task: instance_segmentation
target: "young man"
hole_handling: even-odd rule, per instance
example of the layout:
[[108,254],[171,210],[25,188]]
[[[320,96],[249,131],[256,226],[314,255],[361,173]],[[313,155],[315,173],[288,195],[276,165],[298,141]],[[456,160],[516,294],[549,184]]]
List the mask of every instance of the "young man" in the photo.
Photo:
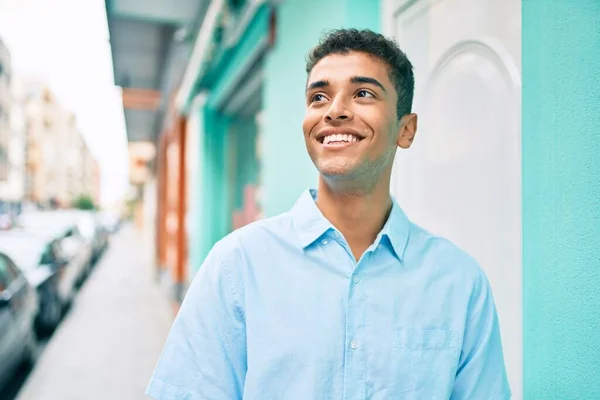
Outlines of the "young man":
[[248,225],[216,243],[194,280],[177,317],[147,392],[156,399],[260,399],[310,400],[327,399],[508,399],[509,395],[496,312],[488,280],[475,261],[446,240],[434,236],[410,222],[390,195],[390,178],[396,148],[408,149],[416,136],[417,116],[411,112],[414,82],[411,63],[395,43],[374,32],[348,29],[331,32],[310,54],[307,65],[306,112],[303,127],[307,150],[320,173],[318,190],[307,191],[287,214]]

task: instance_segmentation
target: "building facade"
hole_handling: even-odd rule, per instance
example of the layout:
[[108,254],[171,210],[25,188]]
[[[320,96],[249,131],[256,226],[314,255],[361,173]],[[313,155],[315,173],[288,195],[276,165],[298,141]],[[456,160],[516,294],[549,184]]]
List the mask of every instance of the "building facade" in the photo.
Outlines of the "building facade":
[[25,161],[24,114],[18,96],[18,91],[14,84],[15,80],[12,73],[10,53],[0,40],[0,213],[8,212],[17,213],[21,210],[24,191],[25,167]]
[[77,126],[75,116],[61,106],[52,92],[43,84],[35,82],[25,83],[24,109],[26,124],[26,177],[25,200],[46,207],[70,207],[74,200],[81,196],[88,196],[98,201],[100,180],[98,166]]
[[87,145],[84,143],[85,147],[83,155],[83,168],[82,187],[80,193],[88,196],[93,200],[94,204],[99,205],[101,201],[101,172],[99,164]]
[[13,101],[11,91],[11,80],[12,76],[11,59],[10,53],[8,49],[0,39],[0,182],[6,182],[8,178],[10,166],[9,157],[9,150],[11,134],[10,117],[10,111]]

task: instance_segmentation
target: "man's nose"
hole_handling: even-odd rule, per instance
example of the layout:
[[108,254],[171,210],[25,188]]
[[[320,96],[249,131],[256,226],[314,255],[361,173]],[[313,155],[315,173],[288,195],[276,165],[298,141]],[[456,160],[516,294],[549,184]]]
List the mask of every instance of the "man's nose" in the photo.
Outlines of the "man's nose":
[[343,99],[337,98],[332,101],[329,108],[326,113],[324,117],[326,121],[330,122],[334,120],[346,120],[352,118],[352,113],[351,111]]

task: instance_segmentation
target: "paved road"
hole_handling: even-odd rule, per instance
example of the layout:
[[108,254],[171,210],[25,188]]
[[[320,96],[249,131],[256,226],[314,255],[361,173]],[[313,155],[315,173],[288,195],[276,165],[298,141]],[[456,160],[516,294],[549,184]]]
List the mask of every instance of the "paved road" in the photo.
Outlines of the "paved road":
[[143,394],[167,335],[174,314],[163,292],[155,282],[147,251],[143,247],[141,237],[131,226],[125,226],[113,239],[110,247],[79,294],[68,316],[52,337],[19,394],[18,400],[133,400],[145,398]]

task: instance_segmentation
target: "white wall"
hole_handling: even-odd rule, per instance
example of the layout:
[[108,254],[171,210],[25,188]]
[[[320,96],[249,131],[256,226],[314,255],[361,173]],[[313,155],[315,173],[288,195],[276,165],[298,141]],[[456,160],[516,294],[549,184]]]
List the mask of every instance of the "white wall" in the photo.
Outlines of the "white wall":
[[520,93],[521,29],[519,0],[420,0],[414,1],[384,0],[384,32],[397,40],[415,67],[415,89],[414,110],[419,116],[419,128],[413,147],[407,151],[399,151],[396,160],[393,182],[393,192],[411,219],[432,232],[448,238],[477,259],[488,277],[492,286],[499,316],[506,364],[514,398],[521,399],[522,361],[521,173]]

